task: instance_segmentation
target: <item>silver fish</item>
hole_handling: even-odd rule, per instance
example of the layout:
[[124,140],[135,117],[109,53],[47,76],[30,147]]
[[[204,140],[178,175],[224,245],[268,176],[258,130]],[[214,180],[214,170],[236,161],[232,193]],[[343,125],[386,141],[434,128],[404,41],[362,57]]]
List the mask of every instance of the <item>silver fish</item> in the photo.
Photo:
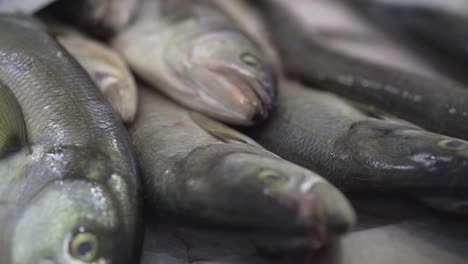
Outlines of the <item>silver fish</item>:
[[206,2],[200,1],[182,1],[144,0],[136,21],[113,40],[113,45],[125,58],[138,75],[158,89],[183,105],[225,122],[241,125],[251,125],[266,118],[273,107],[276,93],[276,78],[265,56],[254,43],[236,28],[234,24],[218,9]]
[[4,263],[28,264],[34,263],[129,263],[135,257],[140,235],[140,199],[135,164],[126,133],[122,124],[115,116],[110,106],[81,66],[47,32],[45,26],[30,17],[15,15],[0,15],[0,82],[0,154],[0,218],[2,222],[0,229],[0,260]]
[[196,223],[219,226],[269,234],[269,243],[288,243],[297,239],[307,246],[321,246],[333,236],[347,231],[355,222],[354,212],[347,200],[337,189],[314,173],[284,160],[264,149],[247,137],[215,121],[194,112],[186,111],[163,97],[146,89],[141,89],[139,114],[134,124],[129,130],[138,158],[145,184],[145,190],[151,209],[162,215],[169,214]]
[[138,98],[136,84],[133,76],[129,69],[121,57],[109,47],[98,41],[92,39],[71,28],[56,21],[46,18],[45,20],[49,30],[65,48],[81,65],[85,69],[107,99],[116,113],[118,113],[123,122],[128,124],[132,122],[136,114],[137,102]]

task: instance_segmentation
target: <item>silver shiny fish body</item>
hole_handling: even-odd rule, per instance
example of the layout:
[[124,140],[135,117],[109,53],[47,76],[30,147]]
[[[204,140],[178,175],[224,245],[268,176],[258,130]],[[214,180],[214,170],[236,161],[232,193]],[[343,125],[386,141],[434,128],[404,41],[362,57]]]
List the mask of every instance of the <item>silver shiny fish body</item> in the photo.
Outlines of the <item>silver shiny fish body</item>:
[[135,148],[145,184],[145,189],[151,210],[160,214],[176,216],[191,222],[214,226],[222,226],[229,229],[248,230],[270,234],[274,242],[285,242],[288,238],[300,236],[310,244],[321,245],[332,236],[348,230],[355,221],[354,213],[348,202],[339,191],[316,174],[286,161],[267,151],[247,137],[208,118],[185,110],[159,95],[146,89],[141,89],[139,114],[134,124],[130,129],[130,135]]
[[330,93],[307,88],[295,82],[288,81],[281,84],[277,111],[265,125],[252,131],[251,136],[261,144],[271,151],[290,161],[315,171],[336,185],[338,188],[351,191],[375,190],[417,193],[448,194],[467,191],[468,179],[465,174],[468,168],[468,142],[438,134],[429,132],[409,123],[386,116],[372,109],[367,109]]
[[429,1],[419,0],[404,1],[400,0],[360,0],[358,1],[349,1],[374,23],[379,26],[393,36],[398,38],[412,48],[415,53],[420,53],[433,64],[442,72],[464,83],[467,83],[465,70],[467,66],[468,53],[467,49],[468,41],[468,34],[466,29],[468,26],[468,2],[463,0],[433,0]]
[[263,52],[245,35],[236,28],[234,23],[227,18],[222,12],[206,1],[180,1],[144,0],[136,21],[113,40],[113,45],[123,56],[138,75],[152,85],[183,105],[225,122],[242,125],[250,125],[266,118],[273,107],[276,93],[276,78]]
[[[452,81],[430,78],[348,55],[318,41],[315,35],[310,33],[298,19],[277,0],[259,0],[251,2],[262,12],[270,27],[270,32],[281,55],[284,67],[289,77],[298,79],[320,89],[330,91],[367,105],[371,105],[400,118],[407,120],[430,131],[464,139],[468,139],[468,91],[461,85]],[[275,19],[281,16],[281,20]]]
[[87,74],[62,46],[47,34],[45,26],[30,17],[3,14],[0,18],[0,32],[2,39],[0,46],[0,79],[14,95],[22,112],[27,141],[20,150],[10,153],[0,160],[0,170],[2,180],[0,217],[6,220],[0,231],[0,249],[2,260],[8,263],[83,263],[127,263],[134,255],[138,240],[139,208],[138,183],[133,157],[123,125],[116,117],[111,108]]
[[57,36],[58,41],[62,44],[71,55],[75,57],[80,64],[85,69],[104,95],[108,100],[114,110],[120,117],[124,123],[130,123],[135,119],[138,98],[136,84],[133,76],[126,64],[118,54],[110,48],[99,42],[77,33],[64,33]]

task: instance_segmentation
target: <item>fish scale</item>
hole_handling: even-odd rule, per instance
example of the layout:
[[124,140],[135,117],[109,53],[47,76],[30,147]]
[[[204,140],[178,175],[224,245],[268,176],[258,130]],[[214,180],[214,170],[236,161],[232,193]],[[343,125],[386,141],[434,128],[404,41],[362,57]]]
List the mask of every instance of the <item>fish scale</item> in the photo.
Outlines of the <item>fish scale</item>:
[[[358,58],[329,46],[319,41],[320,37],[306,28],[283,4],[278,1],[259,0],[250,2],[260,10],[271,29],[271,36],[279,51],[283,60],[284,67],[289,77],[296,79],[320,89],[332,92],[359,102],[363,104],[371,105],[398,117],[407,120],[428,130],[467,140],[468,125],[468,92],[461,84],[445,79],[433,78],[411,73],[392,67]],[[276,20],[279,15],[283,20]]]
[[[100,263],[124,263],[135,254],[134,250],[138,244],[139,207],[138,180],[133,156],[124,127],[84,70],[46,31],[45,27],[34,19],[19,15],[1,15],[0,20],[0,32],[4,38],[0,44],[0,79],[5,85],[0,92],[11,90],[19,104],[18,108],[6,108],[7,111],[22,109],[28,141],[21,151],[12,153],[0,160],[1,183],[8,186],[0,192],[0,200],[15,206],[15,211],[2,206],[1,218],[9,219],[9,224],[0,230],[1,260],[17,263],[34,263],[50,259],[55,263],[68,263],[73,256],[72,245],[64,244],[81,230],[91,232],[101,240]],[[31,236],[42,238],[37,240],[30,240]]]
[[[140,96],[139,115],[129,130],[141,170],[149,206],[152,212],[162,217],[176,216],[183,221],[195,224],[218,226],[229,229],[252,230],[278,238],[275,243],[269,243],[273,248],[294,247],[311,247],[315,239],[319,240],[318,245],[322,245],[328,237],[338,235],[347,230],[354,221],[354,213],[345,198],[331,185],[314,173],[284,160],[263,148],[246,136],[200,114],[184,109],[160,95],[142,87],[139,91]],[[310,230],[329,230],[327,237],[308,235]],[[296,237],[302,242],[295,245]],[[265,241],[273,241],[262,236]]]
[[319,173],[343,190],[353,191],[374,190],[406,192],[420,191],[433,194],[440,193],[445,194],[463,192],[468,186],[468,178],[464,177],[468,163],[468,142],[427,131],[406,121],[400,120],[382,113],[375,112],[360,105],[331,93],[312,89],[291,80],[281,83],[277,109],[271,118],[263,125],[251,130],[249,134],[262,145],[271,151],[290,161],[315,171]]

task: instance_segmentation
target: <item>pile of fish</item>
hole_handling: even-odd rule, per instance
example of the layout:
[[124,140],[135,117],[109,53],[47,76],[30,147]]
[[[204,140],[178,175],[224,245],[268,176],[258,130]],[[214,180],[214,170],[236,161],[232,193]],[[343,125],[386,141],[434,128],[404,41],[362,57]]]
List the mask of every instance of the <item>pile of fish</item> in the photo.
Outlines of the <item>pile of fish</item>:
[[[309,28],[285,3],[277,0],[235,1],[205,0],[91,0],[69,1],[59,0],[34,15],[0,13],[0,263],[134,263],[140,254],[144,223],[174,221],[190,226],[248,234],[260,250],[272,253],[319,248],[350,230],[356,222],[354,209],[344,194],[369,192],[408,196],[441,212],[458,215],[467,215],[468,164],[468,86],[462,79],[434,70],[364,58],[339,44],[362,41],[346,33]],[[405,39],[408,47],[423,46],[434,54],[447,54],[445,63],[459,69],[466,60],[468,6],[461,1],[335,0],[326,3],[346,2],[390,36],[394,30],[411,33]],[[382,14],[401,14],[406,19],[396,20]],[[433,59],[433,65],[442,65],[439,59]]]

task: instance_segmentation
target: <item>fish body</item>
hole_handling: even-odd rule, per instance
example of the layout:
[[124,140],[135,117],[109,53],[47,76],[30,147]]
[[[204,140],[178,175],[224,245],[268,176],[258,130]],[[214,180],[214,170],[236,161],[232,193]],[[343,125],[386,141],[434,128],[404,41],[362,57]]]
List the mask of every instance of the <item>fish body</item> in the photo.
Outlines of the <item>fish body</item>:
[[[161,215],[171,215],[196,223],[225,227],[238,230],[250,230],[254,233],[268,231],[267,233],[283,238],[299,236],[306,239],[309,244],[313,239],[321,246],[328,237],[341,233],[354,224],[354,212],[342,194],[316,174],[284,160],[264,149],[247,137],[215,121],[194,112],[186,111],[163,97],[146,89],[141,89],[139,114],[134,124],[130,129],[131,138],[135,148],[145,184],[146,195],[151,209]],[[311,229],[319,232],[308,236]],[[274,240],[280,242],[284,240]]]
[[464,83],[467,81],[465,71],[467,65],[468,53],[467,49],[468,41],[468,34],[466,29],[468,26],[468,2],[461,0],[408,1],[390,0],[362,0],[358,1],[350,1],[357,9],[374,23],[394,37],[398,38],[401,42],[405,42],[408,46],[413,47],[413,51],[418,52],[425,56],[429,62],[433,64],[446,74]]
[[268,57],[269,61],[277,74],[279,76],[282,72],[281,60],[278,53],[272,42],[268,33],[268,28],[261,16],[260,12],[251,7],[248,3],[243,0],[233,0],[229,1],[219,0],[207,0],[220,9],[235,22],[238,27],[259,45],[260,49],[263,50]]
[[453,192],[463,192],[468,186],[468,181],[465,174],[468,164],[468,142],[458,139],[429,132],[407,122],[390,117],[371,109],[366,108],[327,92],[311,89],[291,81],[281,84],[277,111],[266,124],[253,130],[250,135],[264,147],[290,161],[317,172],[342,190],[352,191],[373,190],[405,192],[410,193],[421,191],[449,194]]
[[52,14],[65,20],[70,23],[80,27],[89,33],[99,38],[107,38],[117,33],[122,30],[131,22],[139,4],[139,0],[77,0],[73,1],[57,1],[44,10],[44,12]]
[[[265,1],[261,0],[253,2],[262,11],[270,26],[270,30],[283,61],[285,70],[290,77],[298,79],[320,89],[330,91],[359,102],[379,108],[393,115],[407,120],[431,131],[464,139],[468,139],[468,91],[460,85],[451,81],[425,77],[383,65],[374,63],[351,56],[330,48],[315,40],[313,34],[309,34],[297,19],[276,1]],[[281,20],[275,19],[282,16]]]
[[102,43],[92,39],[64,25],[61,25],[51,21],[48,26],[52,34],[56,35],[57,39],[65,48],[80,64],[87,72],[110,103],[112,107],[124,123],[131,123],[136,115],[137,101],[137,90],[134,78],[132,74],[120,55]]
[[[5,219],[0,230],[1,263],[128,263],[135,255],[138,242],[139,206],[138,181],[132,152],[123,126],[87,74],[70,54],[50,36],[43,25],[30,17],[18,15],[1,15],[0,20],[0,33],[3,37],[0,46],[0,80],[4,84],[0,93],[13,95],[9,101],[17,101],[17,107],[1,104],[2,112],[14,109],[17,116],[21,114],[21,122],[11,114],[1,126],[3,131],[9,131],[13,126],[16,135],[27,134],[18,143],[15,152],[7,151],[0,161],[1,186],[0,191],[0,218]],[[10,124],[24,124],[24,130],[20,126]],[[8,143],[16,137],[9,137]]]
[[113,45],[123,56],[137,75],[173,99],[185,106],[225,122],[241,125],[250,125],[266,118],[273,106],[276,90],[276,79],[266,57],[250,39],[236,28],[235,24],[213,5],[203,1],[156,1],[144,0],[136,21],[112,41]]

